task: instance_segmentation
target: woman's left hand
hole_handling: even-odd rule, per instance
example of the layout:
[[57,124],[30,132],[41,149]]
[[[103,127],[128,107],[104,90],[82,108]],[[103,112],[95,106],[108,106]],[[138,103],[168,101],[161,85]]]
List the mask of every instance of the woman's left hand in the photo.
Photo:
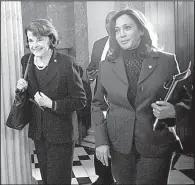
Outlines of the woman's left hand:
[[152,103],[151,105],[153,108],[153,113],[156,118],[161,119],[170,118],[174,118],[176,114],[174,106],[170,103],[165,101],[157,101],[156,103]]
[[39,105],[40,106],[50,108],[52,108],[52,100],[43,93],[41,92],[36,92],[35,96],[34,94],[34,99]]

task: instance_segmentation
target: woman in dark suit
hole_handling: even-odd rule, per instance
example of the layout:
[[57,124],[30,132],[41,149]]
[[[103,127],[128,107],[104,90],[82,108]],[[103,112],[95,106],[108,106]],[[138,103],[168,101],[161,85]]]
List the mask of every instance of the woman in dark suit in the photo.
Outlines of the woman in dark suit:
[[29,137],[34,140],[36,150],[42,178],[44,184],[71,184],[71,178],[72,164],[75,140],[79,137],[74,134],[77,132],[77,123],[72,122],[73,112],[85,106],[86,102],[86,97],[81,78],[73,66],[73,63],[68,56],[58,53],[55,49],[59,42],[57,31],[49,21],[44,19],[40,19],[31,22],[26,28],[25,30],[28,46],[32,54],[27,54],[22,57],[21,62],[24,75],[24,73],[27,63],[28,58],[31,57],[28,70],[27,81],[22,78],[18,81],[17,87],[20,92],[27,90],[29,97],[37,103],[32,103],[29,114]]
[[[151,29],[151,25],[141,12],[134,10],[122,10],[113,17],[110,24],[110,51],[107,59],[101,62],[98,76],[97,91],[92,102],[92,118],[95,123],[95,131],[96,153],[97,157],[104,165],[108,165],[108,157],[111,157],[113,174],[117,184],[167,184],[172,155],[177,138],[172,128],[180,117],[189,111],[190,97],[186,96],[186,99],[182,99],[181,93],[175,93],[170,101],[171,102],[159,101],[164,98],[167,91],[163,86],[174,75],[180,72],[179,66],[177,62],[174,54],[163,52],[157,49],[157,37]],[[160,127],[153,131],[153,124],[156,117],[160,120]],[[180,92],[180,88],[175,92]]]

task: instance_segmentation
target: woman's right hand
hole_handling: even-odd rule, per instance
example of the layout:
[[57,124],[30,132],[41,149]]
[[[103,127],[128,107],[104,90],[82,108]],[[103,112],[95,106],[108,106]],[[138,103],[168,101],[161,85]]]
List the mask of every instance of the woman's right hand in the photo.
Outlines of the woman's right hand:
[[21,78],[20,78],[17,83],[17,88],[18,90],[23,92],[27,89],[28,85],[28,83],[25,79]]
[[107,145],[101,145],[97,147],[96,150],[96,155],[97,159],[101,161],[103,165],[104,165],[108,166],[109,165],[108,162],[108,158],[111,158],[110,151],[110,147]]

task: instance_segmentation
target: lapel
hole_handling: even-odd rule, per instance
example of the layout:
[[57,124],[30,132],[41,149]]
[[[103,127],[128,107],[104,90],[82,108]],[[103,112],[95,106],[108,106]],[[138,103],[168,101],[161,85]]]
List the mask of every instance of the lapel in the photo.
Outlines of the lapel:
[[[143,60],[142,68],[140,74],[138,81],[138,85],[142,83],[144,80],[148,78],[151,73],[155,70],[158,65],[157,59],[159,56],[159,55],[156,50],[151,50],[149,56]],[[115,60],[111,61],[110,62],[114,64],[112,70],[113,68],[113,71],[117,76],[124,84],[124,85],[129,86],[128,80],[125,67],[124,61],[122,55],[120,54]],[[130,105],[133,110],[134,105],[133,107],[131,104],[131,102]],[[136,101],[135,99],[135,103],[136,105]],[[137,95],[136,98],[137,100]]]
[[116,64],[114,65],[113,69],[114,73],[118,76],[121,81],[126,85],[128,85],[128,81],[124,62],[122,55],[121,56],[120,54],[118,58],[111,62]]
[[106,43],[108,39],[108,36],[107,36],[103,38],[102,37],[99,48],[101,48],[100,50],[101,52],[100,54],[101,56],[104,49]]
[[[60,61],[57,61],[56,56],[56,50],[53,50],[53,52],[49,62],[48,68],[46,74],[43,79],[42,84],[43,84],[42,88],[46,87],[49,83],[57,74],[58,69],[57,64]],[[29,64],[28,76],[28,80],[31,87],[31,89],[30,91],[32,96],[34,96],[34,94],[38,91],[40,91],[39,85],[38,84],[37,79],[35,75],[34,66],[34,54],[33,57],[32,56]]]
[[156,50],[151,50],[149,56],[143,60],[142,67],[138,81],[138,85],[142,83],[145,79],[149,77],[156,68],[158,65],[158,61],[155,59],[159,57],[159,55]]
[[57,61],[56,56],[56,50],[54,49],[51,57],[49,62],[46,74],[43,79],[42,82],[42,88],[45,88],[52,80],[54,78],[57,76],[58,68],[58,62],[60,61]]
[[[158,63],[156,59],[157,57],[158,59],[159,55],[156,50],[152,49],[150,52],[149,56],[144,59],[143,62],[142,67],[138,81],[138,84],[142,83],[156,68],[158,65]],[[115,63],[115,68],[114,66],[113,70],[115,73],[120,79],[123,83],[128,85],[128,81],[125,66],[124,61],[122,55],[120,54],[118,58],[111,62],[114,63]]]
[[105,45],[108,39],[108,36],[105,37],[99,40],[97,47],[96,46],[97,50],[96,48],[97,53],[96,53],[98,57],[98,64],[100,60],[101,62],[101,57],[103,53]]

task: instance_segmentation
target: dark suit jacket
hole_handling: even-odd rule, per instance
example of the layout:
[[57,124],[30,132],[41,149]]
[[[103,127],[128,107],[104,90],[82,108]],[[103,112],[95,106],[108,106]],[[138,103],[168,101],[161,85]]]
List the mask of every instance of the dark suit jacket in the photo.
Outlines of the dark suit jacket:
[[[168,81],[173,75],[178,73],[177,62],[174,55],[167,53],[153,50],[148,57],[143,60],[143,64],[137,86],[137,94],[135,102],[135,109],[132,107],[127,98],[127,93],[129,86],[122,55],[112,61],[104,60],[100,64],[97,87],[97,91],[92,102],[92,118],[95,123],[95,136],[96,146],[103,145],[110,145],[115,150],[123,154],[129,154],[134,139],[136,148],[141,155],[147,157],[157,157],[165,155],[171,152],[171,145],[175,142],[175,138],[172,132],[171,133],[167,127],[162,130],[153,131],[153,124],[155,119],[151,105],[153,103],[160,99],[164,99],[166,91],[163,87],[164,82]],[[185,101],[180,99],[177,92],[170,101],[175,105],[176,111],[176,119],[184,114],[188,108],[189,101],[188,97]],[[107,113],[106,118],[104,117],[103,110]],[[170,119],[164,119],[165,122],[170,122]],[[175,119],[171,119],[174,123]]]
[[88,67],[87,68],[88,71],[92,71],[90,70],[91,68],[98,69],[99,67],[99,63],[100,63],[103,50],[108,39],[108,36],[105,37],[100,39],[95,42],[93,46],[91,58],[91,61]]
[[[91,71],[95,69],[95,70],[99,69],[99,62],[100,64],[102,54],[106,43],[108,39],[108,36],[107,36],[105,37],[104,37],[96,41],[93,46],[91,58],[91,61],[88,67],[87,66],[87,71]],[[96,83],[94,89],[94,93],[96,92],[97,86],[97,75],[96,78]]]
[[[33,63],[34,57],[31,57],[28,73],[28,93],[30,98],[34,99],[34,94],[38,91],[42,92],[52,100],[56,101],[57,107],[55,111],[48,108],[44,108],[44,112],[38,108],[35,104],[32,104],[29,119],[30,124],[29,127],[29,137],[33,139],[40,139],[42,131],[47,141],[55,143],[63,143],[70,142],[75,139],[77,139],[74,132],[74,128],[77,128],[77,125],[73,125],[72,118],[73,111],[83,108],[86,104],[86,97],[81,78],[73,66],[73,63],[69,57],[65,55],[58,53],[54,50],[49,63],[46,75],[43,79],[43,85],[41,89],[38,86],[37,80],[34,71],[34,65]],[[24,72],[29,55],[28,53],[22,57],[21,61],[23,68],[23,72]]]
[[90,117],[91,119],[91,106],[92,96],[90,84],[83,80],[82,83],[83,81],[83,86],[86,94],[87,102],[85,107],[77,111],[78,118],[81,119],[86,117]]

